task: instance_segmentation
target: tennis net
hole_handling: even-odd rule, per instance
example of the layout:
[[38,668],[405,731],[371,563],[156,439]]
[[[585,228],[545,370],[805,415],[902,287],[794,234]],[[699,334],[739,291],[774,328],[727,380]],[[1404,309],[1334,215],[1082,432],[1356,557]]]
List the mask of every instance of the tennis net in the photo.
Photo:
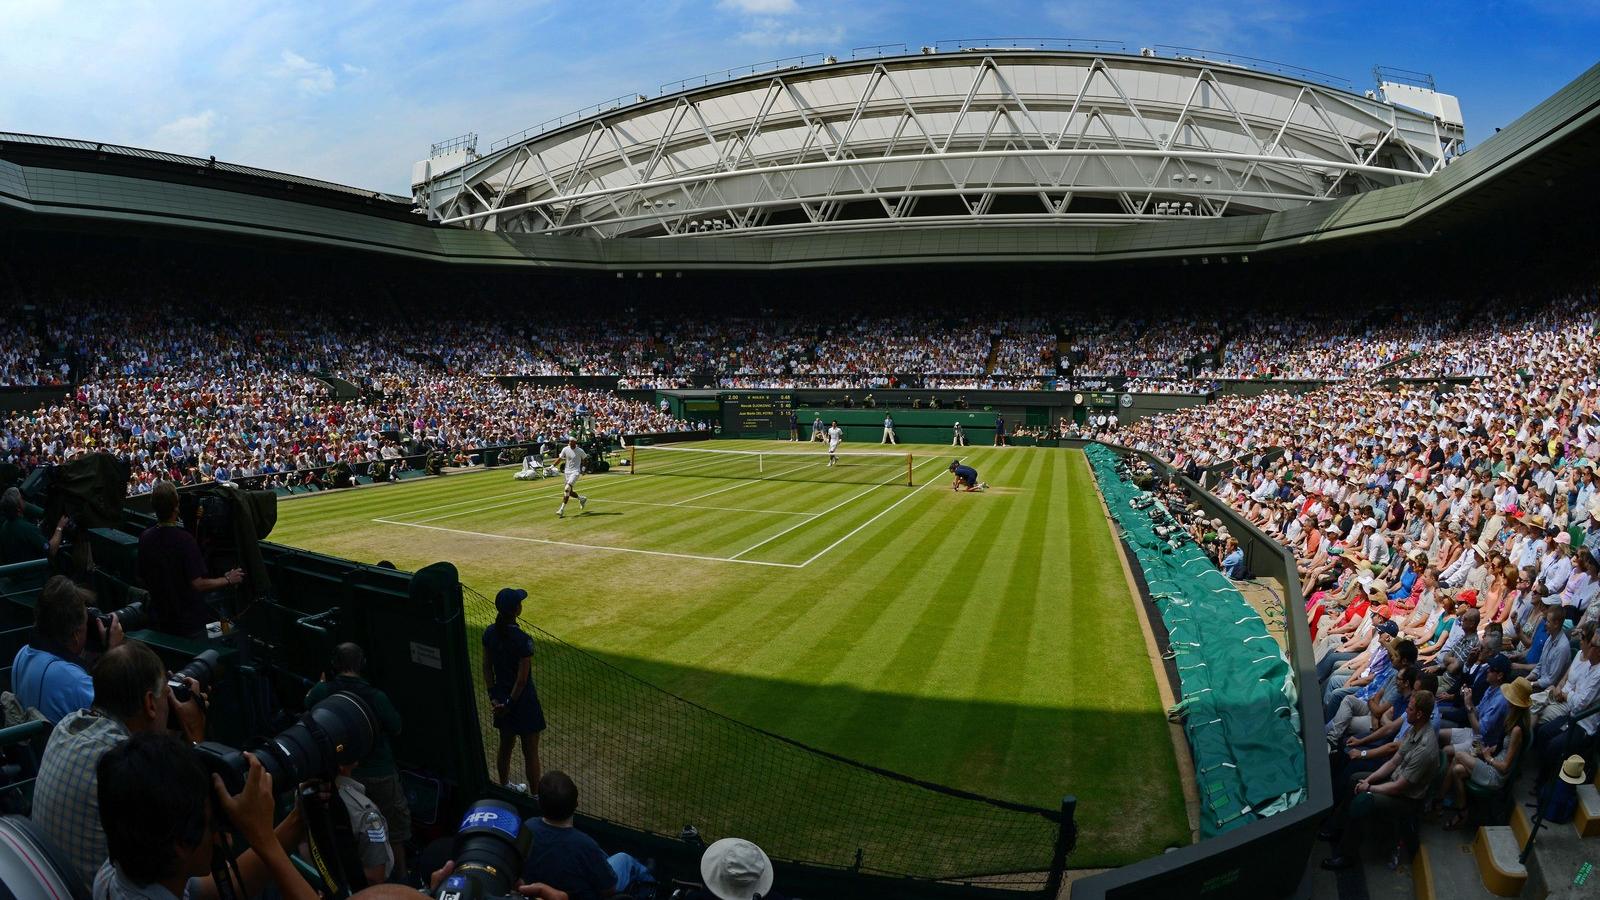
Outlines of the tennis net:
[[729,479],[913,485],[912,454],[907,452],[840,452],[831,456],[824,451],[752,451],[662,446],[636,446],[631,450],[630,471],[635,474],[686,476]]

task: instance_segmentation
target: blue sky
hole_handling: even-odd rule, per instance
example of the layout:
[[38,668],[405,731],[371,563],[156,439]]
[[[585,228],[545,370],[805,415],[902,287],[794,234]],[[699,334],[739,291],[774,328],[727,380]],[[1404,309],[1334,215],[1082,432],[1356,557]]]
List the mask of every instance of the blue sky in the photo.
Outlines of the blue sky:
[[406,194],[411,166],[434,141],[475,130],[483,145],[537,122],[622,94],[656,94],[661,84],[729,67],[814,51],[846,56],[857,46],[996,36],[1110,38],[1138,46],[1173,44],[1258,56],[1339,75],[1366,89],[1374,63],[1431,72],[1442,90],[1460,96],[1470,144],[1480,142],[1600,60],[1600,0],[1536,0],[1282,3],[1269,0],[1086,0],[944,3],[897,0],[712,0],[488,2],[258,2],[0,0],[0,129],[107,141],[201,155]]

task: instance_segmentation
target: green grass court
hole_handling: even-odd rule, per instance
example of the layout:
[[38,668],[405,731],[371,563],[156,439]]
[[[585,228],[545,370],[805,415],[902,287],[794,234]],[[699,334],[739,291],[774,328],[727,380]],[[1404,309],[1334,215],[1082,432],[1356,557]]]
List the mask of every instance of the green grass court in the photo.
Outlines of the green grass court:
[[[407,570],[445,559],[459,566],[463,582],[487,595],[509,584],[530,591],[524,618],[651,683],[738,720],[849,758],[967,791],[1054,808],[1063,794],[1077,794],[1081,833],[1074,868],[1119,865],[1188,841],[1188,832],[1173,748],[1134,606],[1088,466],[1079,451],[1053,448],[969,448],[962,456],[994,490],[979,494],[953,493],[946,470],[951,448],[914,445],[915,488],[892,463],[842,473],[716,462],[680,475],[613,473],[583,478],[589,509],[556,519],[560,480],[514,481],[511,467],[283,501],[272,541],[367,562],[388,559]],[[693,445],[719,449],[818,450],[820,445],[726,440]],[[543,738],[550,757],[563,739],[557,720]]]

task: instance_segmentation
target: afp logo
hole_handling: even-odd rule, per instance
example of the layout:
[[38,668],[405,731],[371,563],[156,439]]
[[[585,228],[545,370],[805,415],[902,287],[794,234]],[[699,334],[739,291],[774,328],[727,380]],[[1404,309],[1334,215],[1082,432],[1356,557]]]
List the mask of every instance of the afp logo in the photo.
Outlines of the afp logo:
[[475,828],[490,828],[501,831],[515,840],[520,832],[521,824],[520,820],[513,812],[489,806],[479,806],[470,809],[464,816],[460,825],[460,831]]

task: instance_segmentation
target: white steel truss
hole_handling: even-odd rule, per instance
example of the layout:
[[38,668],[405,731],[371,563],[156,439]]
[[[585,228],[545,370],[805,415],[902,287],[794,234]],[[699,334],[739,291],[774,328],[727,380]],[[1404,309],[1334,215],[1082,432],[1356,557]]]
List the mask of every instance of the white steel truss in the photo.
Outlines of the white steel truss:
[[742,79],[610,110],[435,173],[427,166],[413,192],[434,221],[481,229],[614,238],[842,231],[874,227],[1031,223],[1102,224],[1247,214],[1289,209],[1429,176],[1448,162],[1454,138],[1424,114],[1323,85],[1201,60],[1036,51],[1016,54],[955,53],[829,64]]

